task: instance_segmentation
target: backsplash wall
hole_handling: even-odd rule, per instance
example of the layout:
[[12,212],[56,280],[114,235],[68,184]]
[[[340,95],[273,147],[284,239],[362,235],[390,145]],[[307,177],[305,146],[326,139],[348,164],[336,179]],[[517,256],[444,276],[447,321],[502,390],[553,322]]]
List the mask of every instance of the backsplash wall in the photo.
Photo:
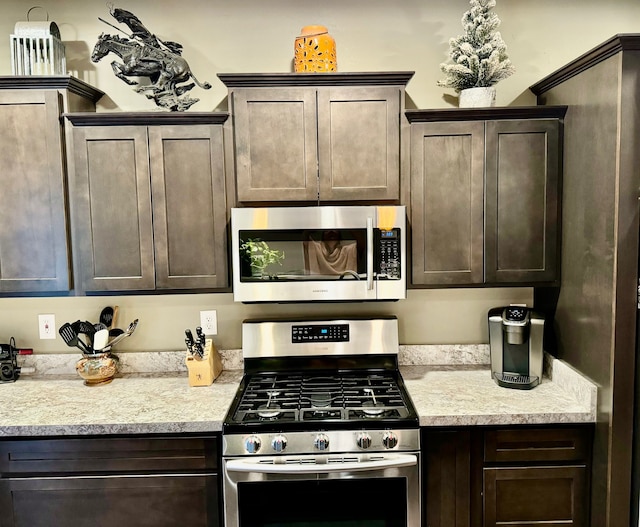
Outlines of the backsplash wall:
[[[514,303],[532,305],[533,293],[531,288],[479,288],[472,289],[410,290],[407,299],[394,302],[367,303],[251,304],[234,303],[231,293],[208,294],[111,296],[24,298],[0,298],[0,342],[5,343],[13,336],[18,347],[32,347],[36,353],[78,353],[76,349],[67,347],[57,333],[57,329],[65,322],[72,322],[79,319],[97,322],[101,309],[108,305],[119,305],[118,326],[125,327],[137,317],[140,321],[135,333],[118,345],[116,351],[176,351],[184,348],[184,329],[199,326],[199,310],[217,310],[218,335],[213,338],[218,349],[236,349],[241,347],[241,323],[243,319],[260,317],[321,316],[370,314],[392,314],[398,316],[401,344],[467,344],[488,343],[487,312],[489,308]],[[56,340],[40,340],[38,333],[38,314],[54,314],[56,319]]]

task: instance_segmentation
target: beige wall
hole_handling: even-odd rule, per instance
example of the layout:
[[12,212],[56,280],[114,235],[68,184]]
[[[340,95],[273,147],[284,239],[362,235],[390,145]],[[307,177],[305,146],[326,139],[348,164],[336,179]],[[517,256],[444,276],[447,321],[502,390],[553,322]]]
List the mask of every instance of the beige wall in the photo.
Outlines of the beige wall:
[[38,352],[61,352],[70,351],[58,336],[55,341],[38,339],[37,314],[42,313],[54,313],[58,328],[64,321],[86,320],[97,321],[101,309],[106,305],[118,304],[119,308],[119,326],[124,327],[136,317],[140,322],[135,334],[118,345],[118,349],[135,351],[150,350],[159,351],[184,349],[184,328],[194,329],[199,323],[199,310],[216,309],[218,319],[218,336],[214,339],[219,349],[241,348],[241,320],[253,317],[276,316],[374,314],[395,314],[399,317],[400,341],[406,344],[429,343],[475,343],[488,341],[486,315],[489,308],[514,302],[531,304],[531,294],[528,288],[513,289],[467,289],[434,291],[410,291],[407,300],[379,303],[330,304],[285,304],[247,305],[233,302],[232,294],[203,294],[147,296],[0,299],[0,342],[6,342],[13,335],[19,346],[32,347]]
[[[434,85],[441,77],[438,64],[447,60],[448,39],[462,33],[461,16],[469,7],[468,0],[268,0],[125,0],[114,4],[135,13],[149,29],[161,38],[180,42],[184,47],[183,54],[197,77],[212,83],[212,90],[193,89],[191,93],[202,100],[191,108],[195,111],[206,111],[216,108],[224,101],[226,89],[215,75],[220,72],[291,72],[294,40],[302,25],[325,24],[336,40],[339,70],[347,71],[411,70],[416,72],[407,89],[408,94],[418,108],[449,107],[442,95],[455,93]],[[517,73],[499,84],[497,103],[501,105],[535,103],[528,87],[574,58],[617,33],[638,31],[640,4],[637,0],[611,0],[605,3],[594,0],[498,0],[495,11],[502,20],[501,31]],[[0,35],[6,35],[0,55],[0,74],[11,74],[8,42],[16,21],[26,20],[26,11],[33,5],[43,5],[60,28],[67,50],[69,71],[106,92],[100,110],[154,110],[156,106],[113,75],[110,65],[111,55],[97,64],[90,63],[89,56],[100,32],[116,32],[99,21],[98,16],[118,25],[110,15],[105,0],[43,0],[39,3],[20,0],[3,0],[0,9]],[[37,9],[30,17],[37,21],[44,13]]]
[[[206,111],[226,107],[226,89],[216,77],[217,72],[291,72],[293,42],[301,27],[308,24],[325,24],[337,41],[339,71],[362,71],[409,70],[417,72],[407,87],[408,107],[437,108],[451,105],[442,95],[454,93],[434,85],[441,76],[438,65],[447,59],[448,39],[461,33],[460,17],[468,7],[467,0],[399,0],[327,0],[318,3],[305,0],[212,0],[156,1],[129,0],[115,5],[133,11],[158,37],[183,43],[185,56],[198,79],[208,81],[214,86],[208,92],[195,88],[191,95],[201,98],[192,111]],[[486,315],[488,308],[511,302],[532,304],[531,288],[504,289],[410,290],[407,300],[391,303],[371,304],[247,306],[233,303],[231,294],[207,294],[109,297],[0,299],[0,343],[14,336],[19,346],[32,347],[38,352],[70,351],[58,337],[55,341],[38,340],[37,314],[55,313],[57,325],[78,319],[96,320],[103,305],[119,304],[121,326],[138,317],[141,324],[134,337],[122,342],[124,350],[173,350],[183,348],[183,329],[197,326],[199,309],[218,310],[218,345],[222,348],[240,347],[240,322],[244,317],[301,314],[395,313],[400,317],[401,343],[466,343],[487,342]],[[498,85],[498,105],[527,105],[536,103],[528,87],[556,69],[615,34],[636,31],[640,13],[638,0],[613,0],[605,4],[589,0],[542,0],[535,2],[520,0],[498,0],[496,11],[502,20],[501,31],[517,73]],[[111,31],[98,17],[114,23],[103,0],[47,0],[40,2],[60,28],[66,46],[69,71],[107,93],[99,104],[99,111],[156,111],[155,105],[113,76],[109,59],[93,65],[88,58],[99,33]],[[0,53],[0,75],[11,74],[8,44],[15,22],[26,20],[26,11],[35,3],[22,0],[3,0],[0,10],[0,34],[6,35],[4,53]],[[34,10],[31,20],[39,20],[40,12]]]

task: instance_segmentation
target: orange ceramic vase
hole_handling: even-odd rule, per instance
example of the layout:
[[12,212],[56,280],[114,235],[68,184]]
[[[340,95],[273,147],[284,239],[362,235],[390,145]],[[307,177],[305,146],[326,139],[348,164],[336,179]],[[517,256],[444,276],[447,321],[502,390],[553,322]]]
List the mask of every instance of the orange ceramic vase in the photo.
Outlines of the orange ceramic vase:
[[310,25],[302,28],[299,36],[296,38],[294,48],[294,71],[298,73],[313,72],[328,72],[337,71],[337,64],[335,40],[329,35],[326,27],[319,25]]

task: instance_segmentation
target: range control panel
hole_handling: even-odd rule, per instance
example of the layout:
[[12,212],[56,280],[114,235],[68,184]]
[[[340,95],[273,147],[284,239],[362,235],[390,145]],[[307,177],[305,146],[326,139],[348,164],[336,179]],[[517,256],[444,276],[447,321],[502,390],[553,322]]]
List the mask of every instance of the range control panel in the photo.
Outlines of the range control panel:
[[313,325],[296,325],[292,326],[292,343],[301,342],[349,342],[349,324],[327,324],[317,325]]

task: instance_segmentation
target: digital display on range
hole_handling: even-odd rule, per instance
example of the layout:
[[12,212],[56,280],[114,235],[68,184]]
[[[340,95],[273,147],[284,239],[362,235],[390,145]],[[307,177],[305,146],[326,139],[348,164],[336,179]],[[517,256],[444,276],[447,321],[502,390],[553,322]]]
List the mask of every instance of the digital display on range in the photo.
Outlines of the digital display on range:
[[394,239],[398,237],[398,233],[397,229],[392,229],[394,230],[381,230],[380,233],[380,237],[383,238],[389,239],[390,238]]
[[349,342],[349,324],[330,324],[328,325],[296,325],[292,326],[292,343],[309,342]]

